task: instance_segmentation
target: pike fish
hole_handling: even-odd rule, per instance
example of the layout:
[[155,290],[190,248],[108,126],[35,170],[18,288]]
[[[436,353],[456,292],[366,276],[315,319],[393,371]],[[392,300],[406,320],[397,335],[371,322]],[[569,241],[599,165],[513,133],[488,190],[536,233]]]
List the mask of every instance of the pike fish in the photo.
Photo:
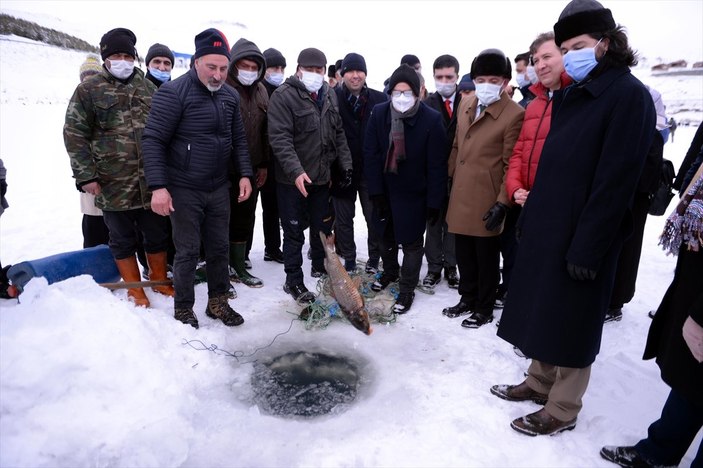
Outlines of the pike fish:
[[351,323],[354,327],[368,335],[372,332],[369,319],[368,314],[365,308],[364,300],[359,291],[361,282],[361,278],[356,278],[356,281],[352,280],[348,273],[343,266],[334,249],[335,242],[335,238],[334,234],[328,237],[321,231],[320,236],[325,252],[325,259],[324,264],[328,274],[333,297],[337,302],[344,315]]

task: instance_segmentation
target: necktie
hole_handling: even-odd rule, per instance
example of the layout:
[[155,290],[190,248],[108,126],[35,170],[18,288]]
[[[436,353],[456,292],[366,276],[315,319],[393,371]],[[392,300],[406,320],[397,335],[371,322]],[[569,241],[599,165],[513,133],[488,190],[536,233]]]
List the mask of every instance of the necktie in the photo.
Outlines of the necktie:
[[313,92],[312,94],[311,92],[311,99],[312,97],[313,101],[316,101],[317,100],[317,92]]
[[451,101],[448,99],[444,101],[444,102],[447,113],[451,120],[451,118],[453,113]]
[[479,107],[479,114],[483,113],[487,106],[486,106],[482,104],[480,104]]

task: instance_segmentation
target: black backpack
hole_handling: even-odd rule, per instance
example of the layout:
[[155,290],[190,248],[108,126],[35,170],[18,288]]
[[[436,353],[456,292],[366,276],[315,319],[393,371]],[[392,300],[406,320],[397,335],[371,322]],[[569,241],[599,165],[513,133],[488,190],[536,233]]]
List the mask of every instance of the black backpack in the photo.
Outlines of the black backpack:
[[669,160],[663,158],[659,185],[655,192],[651,195],[648,213],[654,216],[660,216],[665,214],[671,201],[674,196],[674,192],[672,187],[675,176],[675,171],[673,163]]

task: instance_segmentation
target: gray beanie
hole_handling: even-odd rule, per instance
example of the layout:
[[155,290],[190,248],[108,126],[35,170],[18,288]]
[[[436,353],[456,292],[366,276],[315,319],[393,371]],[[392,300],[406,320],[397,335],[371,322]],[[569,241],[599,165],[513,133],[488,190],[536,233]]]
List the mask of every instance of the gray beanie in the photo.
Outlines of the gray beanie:
[[611,10],[604,8],[602,4],[595,0],[572,0],[564,9],[560,15],[558,21],[554,26],[555,42],[558,47],[562,42],[569,39],[583,34],[600,33],[604,33],[610,30],[615,29],[616,25],[612,15]]

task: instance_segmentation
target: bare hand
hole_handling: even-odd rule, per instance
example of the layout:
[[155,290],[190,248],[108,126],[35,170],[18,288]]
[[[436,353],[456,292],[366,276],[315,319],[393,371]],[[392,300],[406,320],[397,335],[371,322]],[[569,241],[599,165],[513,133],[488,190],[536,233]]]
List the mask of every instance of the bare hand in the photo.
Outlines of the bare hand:
[[519,189],[514,192],[513,197],[514,201],[519,205],[523,206],[525,203],[527,199],[529,193],[530,192],[524,189]]
[[298,189],[303,196],[307,198],[308,194],[305,188],[305,183],[311,184],[311,181],[306,173],[304,172],[295,179],[295,184]]
[[96,181],[95,182],[91,182],[82,186],[81,188],[84,192],[95,196],[100,194],[101,192],[101,188],[100,184]]
[[689,316],[684,323],[682,331],[683,337],[687,345],[693,356],[699,363],[703,363],[703,328],[694,320]]
[[265,183],[267,178],[267,168],[259,168],[258,170],[257,168],[256,179],[256,186],[257,188],[261,188]]
[[250,181],[248,177],[242,177],[239,182],[239,190],[238,203],[246,201],[250,196],[252,192],[252,189]]
[[151,210],[155,213],[164,216],[169,216],[171,212],[175,211],[170,194],[166,188],[160,188],[152,192],[151,205]]

